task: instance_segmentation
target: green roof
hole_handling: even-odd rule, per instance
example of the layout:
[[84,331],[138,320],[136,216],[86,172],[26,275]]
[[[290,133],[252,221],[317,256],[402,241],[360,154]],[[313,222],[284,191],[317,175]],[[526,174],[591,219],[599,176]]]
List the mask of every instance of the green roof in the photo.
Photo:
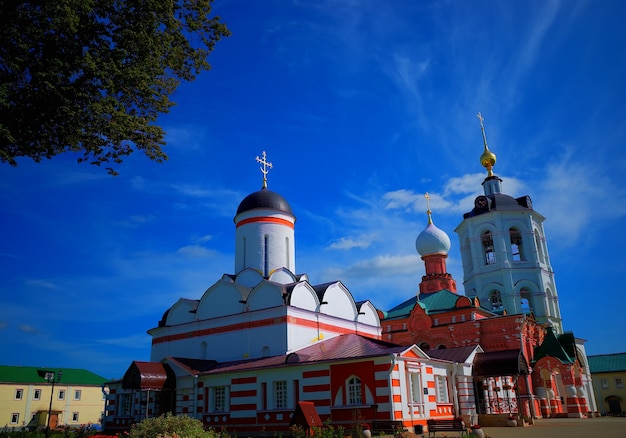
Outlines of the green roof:
[[427,314],[431,314],[455,309],[458,299],[463,296],[445,289],[426,294],[420,294],[419,297],[415,296],[402,303],[386,312],[384,319],[386,320],[405,317],[409,316],[416,304],[423,308]]
[[413,309],[417,300],[416,296],[413,297],[398,305],[386,312],[384,318],[385,320],[403,317],[405,317],[409,315]]
[[614,372],[626,371],[626,353],[618,353],[614,354],[610,354],[589,356],[587,357],[591,373]]
[[553,327],[548,327],[542,344],[534,348],[534,357],[533,362],[536,362],[542,358],[548,356],[557,358],[563,363],[574,364],[575,354],[575,340],[571,331],[557,337],[552,328]]
[[0,365],[0,383],[46,383],[45,379],[39,375],[38,370],[56,372],[61,371],[62,375],[60,384],[86,385],[101,385],[109,380],[83,369],[63,368],[39,367],[13,366],[6,366]]
[[462,296],[446,289],[442,289],[434,293],[426,294],[420,294],[420,301],[428,314],[449,310],[456,308],[456,304],[460,297]]

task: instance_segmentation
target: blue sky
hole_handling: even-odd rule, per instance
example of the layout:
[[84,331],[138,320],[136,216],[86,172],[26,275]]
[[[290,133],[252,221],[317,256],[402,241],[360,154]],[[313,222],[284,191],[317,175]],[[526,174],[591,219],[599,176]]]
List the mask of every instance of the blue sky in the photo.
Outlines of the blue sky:
[[168,162],[157,165],[138,153],[124,162],[116,178],[69,155],[37,164],[22,159],[17,167],[0,166],[0,211],[4,234],[0,251],[0,360],[2,364],[85,368],[111,379],[121,377],[132,360],[149,360],[150,337],[146,333],[179,297],[198,299],[224,273],[234,273],[234,212],[244,196],[260,188],[263,180],[255,159],[264,149],[273,165],[267,185],[289,201],[296,215],[296,271],[308,274],[314,284],[340,279],[358,300],[368,299],[385,311],[413,295],[423,274],[423,264],[414,248],[415,239],[426,225],[424,192],[430,192],[434,222],[453,240],[447,267],[463,291],[458,239],[453,230],[471,208],[486,173],[479,163],[483,143],[476,113],[482,112],[490,148],[498,157],[494,172],[503,179],[503,192],[513,196],[531,195],[535,209],[543,215],[565,329],[586,340],[588,354],[626,352],[626,325],[623,321],[626,229],[626,57],[626,4],[619,1],[371,1],[367,0],[291,1],[216,0],[214,8],[234,34],[217,45],[210,58],[213,69],[176,91],[173,111],[159,119],[167,132]]

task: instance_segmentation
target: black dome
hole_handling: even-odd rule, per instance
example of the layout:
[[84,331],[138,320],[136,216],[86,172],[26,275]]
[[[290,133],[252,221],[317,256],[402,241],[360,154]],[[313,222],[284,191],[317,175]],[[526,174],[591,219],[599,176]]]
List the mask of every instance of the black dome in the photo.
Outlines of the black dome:
[[271,209],[281,211],[289,214],[293,216],[293,213],[291,208],[287,201],[279,194],[271,191],[264,187],[264,188],[245,197],[241,202],[237,210],[237,216],[241,213],[260,208],[265,209]]

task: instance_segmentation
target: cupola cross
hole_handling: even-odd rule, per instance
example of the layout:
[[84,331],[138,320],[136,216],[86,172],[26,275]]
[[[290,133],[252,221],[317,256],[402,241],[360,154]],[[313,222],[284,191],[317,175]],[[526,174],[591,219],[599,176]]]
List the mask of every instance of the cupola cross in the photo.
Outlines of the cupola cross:
[[430,197],[427,191],[424,196],[426,200],[427,204],[427,211],[429,224],[430,224],[434,223],[432,222],[430,206]]
[[263,175],[263,188],[267,188],[267,175],[269,172],[268,168],[272,168],[273,167],[272,163],[267,161],[266,157],[266,153],[264,150],[262,153],[262,158],[256,157],[256,161],[262,165],[260,169]]
[[496,162],[496,157],[494,153],[489,150],[486,137],[484,125],[484,119],[479,111],[477,114],[478,120],[479,118],[482,133],[484,146],[484,151],[480,159],[481,165],[487,169],[488,173],[488,177],[494,176],[493,171],[493,167]]

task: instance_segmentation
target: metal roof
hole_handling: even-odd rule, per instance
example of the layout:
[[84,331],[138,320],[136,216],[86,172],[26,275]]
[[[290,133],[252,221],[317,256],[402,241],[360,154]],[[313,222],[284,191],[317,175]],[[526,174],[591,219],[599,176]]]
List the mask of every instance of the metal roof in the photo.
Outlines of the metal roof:
[[263,187],[262,189],[247,196],[242,200],[238,207],[236,215],[248,211],[255,209],[269,209],[281,211],[293,216],[293,212],[288,202],[282,196]]
[[589,366],[591,373],[622,372],[626,371],[626,352],[622,353],[599,355],[587,356]]
[[430,357],[436,359],[459,363],[465,363],[474,350],[479,347],[476,345],[468,346],[458,347],[439,349],[434,349],[426,351],[426,354]]
[[5,383],[46,383],[46,380],[38,375],[38,370],[43,370],[53,372],[62,372],[60,384],[89,385],[100,386],[109,380],[84,369],[45,367],[13,366],[0,366],[0,382]]
[[408,347],[370,338],[355,334],[345,334],[328,339],[288,354],[263,358],[219,363],[212,361],[204,361],[172,357],[168,359],[187,370],[191,374],[212,374],[241,371],[264,368],[272,368],[297,363],[309,363],[351,359],[380,356],[392,354],[398,354],[405,351]]
[[411,298],[396,306],[385,313],[385,320],[397,318],[409,316],[417,301],[417,297],[415,296]]
[[449,310],[456,308],[456,303],[462,296],[446,289],[442,289],[434,293],[426,294],[420,294],[419,300],[422,303],[426,310],[427,314]]
[[147,362],[133,361],[124,376],[122,385],[124,389],[153,389],[155,390],[175,388],[175,376],[169,365],[158,362]]
[[473,375],[477,377],[508,376],[523,375],[529,374],[528,364],[520,349],[514,349],[512,350],[506,350],[481,353],[477,354],[474,360]]
[[553,327],[547,327],[546,333],[543,341],[540,346],[535,347],[534,352],[533,362],[536,362],[542,358],[548,356],[557,358],[563,363],[574,363],[575,357],[575,339],[571,333],[566,333],[557,337],[552,328]]

